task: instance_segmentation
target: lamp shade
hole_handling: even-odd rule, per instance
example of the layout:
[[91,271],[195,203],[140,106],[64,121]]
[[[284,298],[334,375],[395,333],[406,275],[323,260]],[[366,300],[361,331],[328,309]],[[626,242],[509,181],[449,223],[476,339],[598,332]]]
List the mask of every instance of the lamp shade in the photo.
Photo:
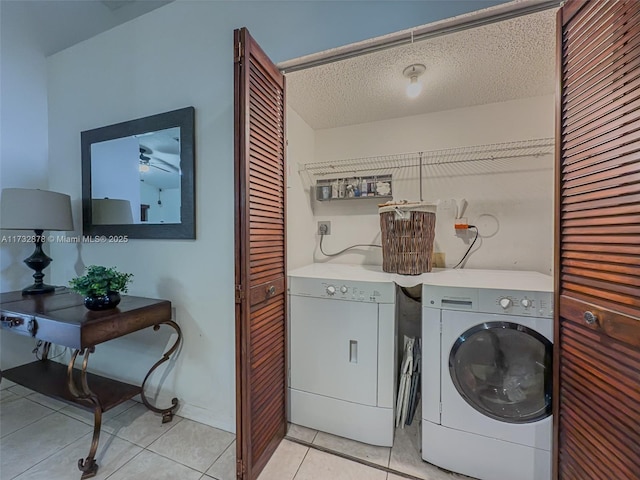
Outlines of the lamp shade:
[[74,229],[72,217],[70,196],[60,193],[36,189],[6,188],[1,191],[0,202],[0,228],[4,229],[25,230],[44,230],[67,231]]
[[122,199],[112,199],[107,198],[103,199],[92,199],[92,224],[111,225],[133,224],[133,218],[130,201]]

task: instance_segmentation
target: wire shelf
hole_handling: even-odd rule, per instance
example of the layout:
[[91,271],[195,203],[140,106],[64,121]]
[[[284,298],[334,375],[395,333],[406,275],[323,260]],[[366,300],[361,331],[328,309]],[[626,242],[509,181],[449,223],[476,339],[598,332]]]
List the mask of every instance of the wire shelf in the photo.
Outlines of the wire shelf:
[[301,165],[300,172],[305,172],[311,181],[323,177],[348,174],[389,172],[400,168],[434,166],[447,164],[471,162],[524,157],[535,157],[552,154],[554,150],[554,138],[543,138],[529,140],[438,150],[369,157],[356,158],[327,162],[317,162]]

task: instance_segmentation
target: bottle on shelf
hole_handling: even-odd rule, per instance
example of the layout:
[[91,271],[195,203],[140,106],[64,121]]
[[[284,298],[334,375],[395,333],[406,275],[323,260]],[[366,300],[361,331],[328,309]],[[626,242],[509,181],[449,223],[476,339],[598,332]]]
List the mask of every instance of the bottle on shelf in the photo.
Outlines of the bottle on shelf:
[[338,181],[336,178],[331,184],[332,191],[331,198],[334,199],[339,198],[339,186]]
[[345,198],[346,196],[346,189],[345,180],[343,179],[342,178],[339,182],[339,193],[338,198]]

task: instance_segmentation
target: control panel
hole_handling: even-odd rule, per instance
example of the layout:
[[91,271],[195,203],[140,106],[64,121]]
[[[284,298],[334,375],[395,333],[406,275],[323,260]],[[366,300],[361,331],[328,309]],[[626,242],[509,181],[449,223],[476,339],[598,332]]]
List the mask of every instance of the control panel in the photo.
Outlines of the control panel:
[[488,313],[549,318],[553,318],[553,292],[534,292],[515,290],[464,288],[433,286],[424,285],[423,290],[423,307],[437,308],[445,310],[461,310]]
[[378,282],[346,281],[338,279],[322,279],[302,277],[289,277],[289,293],[292,295],[304,296],[370,303],[395,303],[395,283],[390,281],[386,283]]
[[491,290],[481,290],[479,293],[479,305],[480,311],[491,313],[500,313],[511,314],[521,316],[548,317],[549,318],[553,317],[553,293],[549,292],[538,292]]

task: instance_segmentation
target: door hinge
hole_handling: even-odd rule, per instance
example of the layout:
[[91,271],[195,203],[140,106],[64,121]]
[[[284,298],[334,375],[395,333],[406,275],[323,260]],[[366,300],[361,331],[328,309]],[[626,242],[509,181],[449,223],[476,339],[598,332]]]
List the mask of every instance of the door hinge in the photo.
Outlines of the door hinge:
[[235,303],[241,303],[244,298],[244,292],[242,286],[243,285],[236,285],[235,290]]
[[244,53],[244,48],[243,44],[239,41],[236,45],[235,52],[235,57],[234,62],[240,62]]
[[244,463],[242,459],[237,459],[237,474],[236,476],[237,480],[241,480],[244,478],[245,472],[245,468]]

